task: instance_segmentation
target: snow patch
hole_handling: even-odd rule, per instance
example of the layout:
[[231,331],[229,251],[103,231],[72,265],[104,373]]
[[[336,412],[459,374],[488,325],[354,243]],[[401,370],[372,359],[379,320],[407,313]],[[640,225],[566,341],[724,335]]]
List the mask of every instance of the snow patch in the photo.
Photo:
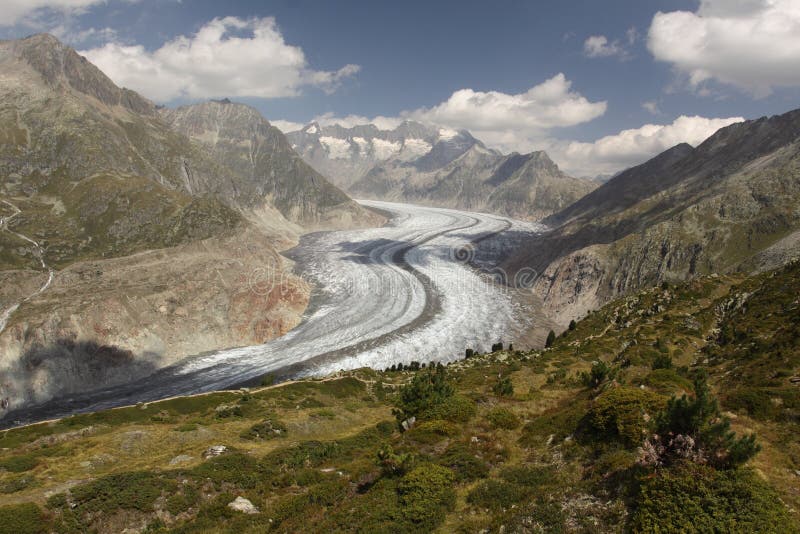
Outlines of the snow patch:
[[405,159],[415,159],[428,153],[432,149],[432,145],[422,139],[414,138],[407,138],[404,143],[401,153],[401,156]]
[[327,151],[330,158],[333,159],[349,159],[350,157],[351,146],[350,141],[329,136],[320,136],[320,141]]
[[318,131],[318,129],[316,125],[312,125],[306,129],[306,133],[311,134],[316,134]]
[[402,145],[398,142],[393,142],[375,138],[372,141],[375,158],[380,160],[387,159],[400,151]]
[[440,139],[445,140],[449,140],[459,135],[458,131],[452,129],[442,128],[439,131],[439,135]]

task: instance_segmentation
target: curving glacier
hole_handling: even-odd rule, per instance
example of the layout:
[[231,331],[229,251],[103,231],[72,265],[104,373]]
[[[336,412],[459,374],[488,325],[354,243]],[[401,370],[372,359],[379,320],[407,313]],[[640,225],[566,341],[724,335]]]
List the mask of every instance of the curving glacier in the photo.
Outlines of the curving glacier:
[[[192,357],[129,384],[50,401],[44,405],[23,409],[8,418],[26,421],[233,387],[272,372],[282,378],[323,375],[342,369],[365,367],[384,368],[399,362],[448,361],[463,357],[465,347],[484,349],[496,341],[511,341],[530,326],[531,316],[513,296],[515,283],[496,283],[501,273],[491,271],[492,254],[499,254],[513,236],[523,236],[543,229],[539,225],[493,215],[376,201],[359,201],[388,215],[391,221],[383,227],[356,231],[325,232],[308,235],[288,255],[297,262],[299,271],[317,287],[302,323],[284,336],[261,345],[229,349]],[[253,272],[251,290],[269,292],[275,281],[272,272]],[[475,268],[480,259],[488,266],[483,271]]]

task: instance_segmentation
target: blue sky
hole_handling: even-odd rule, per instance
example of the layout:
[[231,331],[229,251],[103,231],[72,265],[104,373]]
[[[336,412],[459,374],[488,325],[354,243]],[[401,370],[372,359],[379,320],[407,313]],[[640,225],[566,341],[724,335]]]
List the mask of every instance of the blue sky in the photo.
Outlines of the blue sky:
[[[348,124],[381,117],[377,123],[387,125],[406,117],[469,130],[489,144],[505,150],[547,149],[561,166],[579,175],[611,172],[650,156],[676,141],[697,142],[720,126],[741,117],[752,118],[800,108],[800,3],[795,0],[658,0],[447,2],[290,1],[124,0],[6,0],[6,13],[0,16],[0,34],[7,39],[48,30],[80,50],[118,82],[170,106],[224,95],[253,105],[284,130],[316,118]],[[227,47],[236,38],[243,40],[238,48]]]

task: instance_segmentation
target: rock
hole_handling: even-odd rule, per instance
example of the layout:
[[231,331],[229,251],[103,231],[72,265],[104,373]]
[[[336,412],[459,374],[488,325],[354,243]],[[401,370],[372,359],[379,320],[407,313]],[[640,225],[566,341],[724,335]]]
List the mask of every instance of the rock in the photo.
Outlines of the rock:
[[404,431],[407,431],[413,428],[415,424],[416,420],[416,418],[412,416],[401,423],[401,425]]
[[227,447],[223,445],[215,445],[208,448],[203,454],[203,458],[209,458],[219,456],[223,454],[227,451]]
[[194,457],[187,455],[179,455],[170,460],[169,465],[175,465],[192,461]]
[[233,501],[228,504],[228,507],[234,510],[247,514],[255,514],[259,513],[259,509],[253,505],[251,501],[240,496]]

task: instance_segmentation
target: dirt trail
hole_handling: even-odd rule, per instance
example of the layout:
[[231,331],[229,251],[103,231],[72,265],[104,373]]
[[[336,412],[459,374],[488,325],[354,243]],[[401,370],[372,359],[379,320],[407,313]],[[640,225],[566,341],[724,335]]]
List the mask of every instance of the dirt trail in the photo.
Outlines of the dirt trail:
[[31,238],[22,234],[15,232],[8,227],[8,223],[22,211],[14,204],[6,200],[0,200],[3,203],[10,207],[14,211],[11,215],[4,217],[0,217],[0,230],[4,230],[34,245],[38,253],[38,258],[42,268],[48,272],[48,278],[40,288],[17,303],[4,310],[0,311],[0,333],[3,332],[11,315],[18,309],[21,304],[40,294],[50,286],[54,277],[54,271],[48,266],[44,260],[44,252],[40,244]]

